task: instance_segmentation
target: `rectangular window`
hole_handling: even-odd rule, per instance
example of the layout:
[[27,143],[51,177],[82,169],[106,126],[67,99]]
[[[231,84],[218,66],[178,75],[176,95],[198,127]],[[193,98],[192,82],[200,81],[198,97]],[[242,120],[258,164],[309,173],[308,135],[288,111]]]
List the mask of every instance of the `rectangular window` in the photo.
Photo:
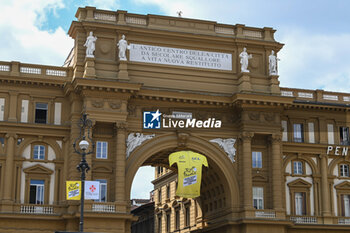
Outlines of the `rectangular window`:
[[39,123],[46,124],[47,122],[48,105],[47,103],[36,103],[35,114],[35,123]]
[[62,107],[62,103],[55,103],[55,107],[54,120],[54,124],[56,125],[60,125],[61,123],[61,115]]
[[180,210],[178,207],[175,211],[175,230],[179,230],[180,228]]
[[282,121],[282,127],[283,131],[282,136],[282,141],[288,141],[288,136],[287,125],[287,121]]
[[30,186],[29,203],[32,204],[44,204],[44,180],[31,180],[30,182]]
[[5,102],[5,98],[0,98],[0,121],[4,121],[4,112]]
[[306,203],[305,192],[296,192],[295,195],[295,215],[306,215]]
[[350,217],[350,195],[341,195],[342,203],[342,216],[349,217]]
[[308,124],[309,138],[309,143],[315,143],[315,139],[314,128],[314,124],[313,122],[309,122]]
[[22,100],[22,105],[21,118],[21,122],[23,123],[27,123],[28,121],[28,114],[29,100]]
[[96,158],[103,159],[107,159],[108,155],[107,157],[108,151],[108,142],[102,141],[97,141],[96,146]]
[[256,209],[264,209],[264,205],[263,192],[263,187],[253,187],[253,207]]
[[162,173],[163,169],[163,167],[157,167],[157,171],[158,175]]
[[99,200],[96,201],[101,202],[107,202],[107,180],[103,179],[98,179],[95,181],[99,181],[100,183],[100,188],[99,186],[100,190],[99,190],[100,192],[100,196]]
[[158,191],[158,200],[160,204],[162,201],[162,196],[161,187]]
[[170,186],[169,184],[166,188],[166,194],[168,200],[170,197]]
[[294,161],[293,164],[293,174],[300,175],[304,174],[303,173],[303,163],[300,161]]
[[348,145],[350,144],[349,141],[349,127],[340,127],[340,141],[341,145]]
[[158,233],[161,233],[162,231],[162,216],[160,215],[158,215]]
[[170,221],[171,221],[170,217],[170,213],[169,211],[166,215],[166,231],[167,233],[170,232]]
[[340,167],[340,176],[343,177],[349,177],[349,165],[345,164],[341,164]]
[[334,133],[333,124],[327,124],[328,136],[328,144],[334,144]]
[[296,142],[304,142],[303,129],[303,124],[293,124],[293,141]]
[[185,208],[185,227],[191,226],[190,225],[190,205],[186,205]]
[[45,146],[43,145],[34,145],[33,155],[33,159],[42,160],[46,159],[45,158]]
[[255,168],[262,168],[262,152],[252,152],[252,167]]
[[0,142],[1,146],[4,146],[5,138],[1,137],[0,138]]

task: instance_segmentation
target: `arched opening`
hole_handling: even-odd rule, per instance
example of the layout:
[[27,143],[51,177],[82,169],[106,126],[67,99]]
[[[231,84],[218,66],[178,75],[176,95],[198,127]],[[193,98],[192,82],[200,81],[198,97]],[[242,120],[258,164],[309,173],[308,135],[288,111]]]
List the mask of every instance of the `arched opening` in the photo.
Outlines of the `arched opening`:
[[[157,175],[157,170],[155,170],[154,191],[154,205],[155,227],[154,232],[163,232],[179,230],[184,227],[192,226],[192,230],[205,227],[214,223],[232,218],[232,213],[239,208],[239,196],[238,183],[235,176],[235,169],[225,152],[205,139],[193,136],[187,138],[179,144],[179,135],[174,133],[158,136],[148,141],[133,151],[127,160],[126,169],[126,194],[130,200],[130,189],[135,175],[139,167],[148,165],[165,169]],[[190,150],[206,156],[209,167],[202,167],[202,178],[201,193],[200,197],[190,199],[178,197],[174,194],[177,184],[177,166],[170,167],[168,157],[173,152],[181,150]],[[188,221],[189,217],[191,220],[190,224]],[[171,193],[169,198],[168,192]],[[188,215],[188,210],[191,216]]]

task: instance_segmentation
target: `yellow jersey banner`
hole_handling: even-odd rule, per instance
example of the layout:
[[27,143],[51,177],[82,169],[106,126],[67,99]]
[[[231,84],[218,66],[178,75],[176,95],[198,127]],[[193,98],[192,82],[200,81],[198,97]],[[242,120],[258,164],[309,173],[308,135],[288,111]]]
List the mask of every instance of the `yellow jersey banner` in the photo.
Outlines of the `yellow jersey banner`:
[[200,190],[202,170],[202,165],[208,167],[207,158],[203,155],[190,151],[178,151],[180,152],[175,152],[169,155],[169,163],[171,167],[175,163],[177,163],[178,169],[178,185],[176,195],[181,197],[192,198],[200,196]]
[[81,181],[66,181],[66,188],[67,196],[67,200],[80,200],[81,196]]

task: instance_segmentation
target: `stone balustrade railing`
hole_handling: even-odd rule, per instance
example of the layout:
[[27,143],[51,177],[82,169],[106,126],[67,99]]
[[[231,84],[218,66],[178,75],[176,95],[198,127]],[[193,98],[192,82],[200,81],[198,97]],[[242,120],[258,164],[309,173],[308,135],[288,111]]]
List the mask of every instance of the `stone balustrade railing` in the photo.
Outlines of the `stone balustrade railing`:
[[318,222],[317,217],[309,216],[292,216],[291,215],[290,220],[297,224],[317,224]]
[[116,212],[115,204],[93,204],[92,207],[92,212],[107,212],[111,213]]
[[260,211],[255,211],[255,217],[258,218],[276,218],[276,214],[275,211],[269,210],[258,210]]
[[350,225],[350,218],[342,217],[344,218],[338,218],[338,224],[345,225]]
[[274,30],[271,28],[254,28],[239,24],[235,25],[229,25],[221,24],[211,21],[198,20],[179,17],[168,17],[153,15],[146,15],[132,14],[125,11],[117,10],[119,11],[109,11],[96,9],[95,7],[87,7],[78,9],[77,15],[78,21],[94,21],[106,23],[110,23],[120,25],[140,26],[156,28],[169,27],[175,29],[184,30],[188,29],[202,32],[204,34],[216,34],[246,38],[262,40],[274,41]]
[[295,97],[296,99],[303,100],[311,102],[325,102],[329,103],[334,102],[332,103],[346,104],[350,104],[350,95],[346,93],[327,92],[322,90],[307,90],[299,89],[281,88],[281,96],[290,97]]
[[70,68],[63,67],[47,66],[30,64],[26,64],[17,62],[0,62],[0,76],[2,72],[3,73],[9,74],[11,76],[28,76],[28,75],[32,77],[61,78],[67,78],[72,77],[72,69]]
[[32,205],[28,204],[26,205],[21,205],[20,208],[20,213],[29,214],[46,214],[44,215],[50,214],[54,214],[54,208],[53,206],[45,205]]

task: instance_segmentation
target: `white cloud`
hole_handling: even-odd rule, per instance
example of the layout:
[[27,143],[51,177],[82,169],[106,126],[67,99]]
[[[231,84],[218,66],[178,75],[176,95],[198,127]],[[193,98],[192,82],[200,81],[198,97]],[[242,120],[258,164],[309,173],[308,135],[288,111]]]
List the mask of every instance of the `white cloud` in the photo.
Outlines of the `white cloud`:
[[144,166],[139,168],[135,176],[132,184],[131,193],[131,199],[146,199],[150,198],[150,193],[153,189],[154,188],[152,183],[150,181],[154,180],[154,176],[155,172],[154,167],[146,166]]
[[115,11],[119,8],[120,4],[120,1],[118,0],[88,0],[86,3],[86,5],[92,6],[97,8],[98,9],[111,10]]
[[[278,41],[285,44],[284,48],[280,52],[278,56],[282,59],[279,64],[279,69],[281,86],[314,89],[323,89],[333,91],[343,91],[348,92],[350,88],[350,48],[349,44],[350,38],[350,31],[345,27],[343,29],[346,33],[337,31],[323,30],[329,27],[334,28],[333,25],[327,25],[327,20],[316,14],[310,13],[311,15],[306,17],[300,13],[301,5],[304,11],[310,10],[314,8],[314,4],[307,4],[301,1],[290,1],[286,3],[279,1],[271,1],[269,2],[257,0],[238,1],[232,0],[223,0],[219,3],[211,0],[134,0],[135,3],[156,5],[165,13],[171,15],[175,15],[180,9],[183,13],[183,17],[204,19],[231,24],[240,23],[258,27],[268,26],[277,28],[276,37]],[[328,12],[333,9],[331,5],[323,6],[320,3],[319,9]],[[313,21],[323,25],[323,29],[319,30],[318,25],[312,24]],[[337,14],[333,16],[340,20]],[[315,35],[315,30],[318,31]]]
[[71,48],[73,47],[73,41],[60,26],[51,32],[40,29],[40,27],[46,19],[48,13],[54,15],[56,10],[64,7],[63,0],[28,0],[16,1],[6,0],[8,1],[3,1],[0,10],[0,23],[1,47],[0,60],[8,60],[6,61],[16,60],[21,62],[54,65],[62,65]]
[[290,87],[295,87],[313,89],[322,89],[330,91],[336,91],[349,92],[350,84],[350,48],[349,44],[350,38],[350,34],[331,34],[327,35],[315,34],[310,34],[305,31],[294,29],[290,29],[280,37],[282,41],[285,45],[279,54],[281,61],[279,67],[281,86]]

